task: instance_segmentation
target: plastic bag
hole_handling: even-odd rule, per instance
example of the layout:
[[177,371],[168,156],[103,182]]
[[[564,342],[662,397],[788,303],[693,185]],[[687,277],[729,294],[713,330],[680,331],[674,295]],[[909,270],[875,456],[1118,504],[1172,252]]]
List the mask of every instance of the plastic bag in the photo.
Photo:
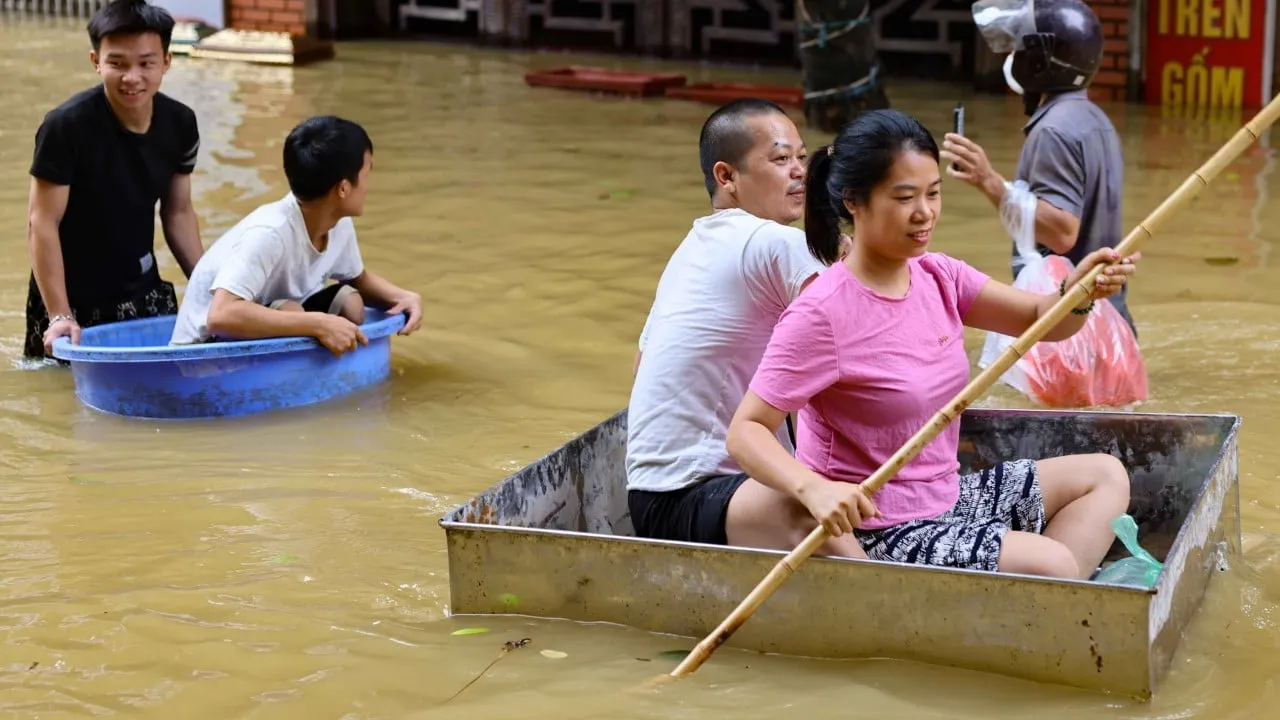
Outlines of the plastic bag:
[[1148,590],[1154,586],[1164,566],[1138,544],[1137,537],[1138,531],[1137,524],[1131,516],[1125,514],[1112,521],[1112,529],[1132,556],[1114,562],[1101,570],[1093,579],[1098,582],[1138,586]]
[[[1063,408],[1127,405],[1145,400],[1148,394],[1148,378],[1144,361],[1131,328],[1111,303],[1104,300],[1096,303],[1083,328],[1067,340],[1036,343],[1003,374],[1000,380],[1045,406]],[[1035,294],[1058,294],[1062,280],[1074,271],[1073,263],[1061,256],[1043,257],[1035,249],[1034,230],[1036,199],[1024,181],[1019,180],[1007,187],[1006,199],[1001,206],[1002,222],[1014,239],[1018,254],[1014,264],[1019,267],[1013,286]],[[987,368],[1010,346],[1015,338],[992,332],[987,334],[979,360],[979,367]]]

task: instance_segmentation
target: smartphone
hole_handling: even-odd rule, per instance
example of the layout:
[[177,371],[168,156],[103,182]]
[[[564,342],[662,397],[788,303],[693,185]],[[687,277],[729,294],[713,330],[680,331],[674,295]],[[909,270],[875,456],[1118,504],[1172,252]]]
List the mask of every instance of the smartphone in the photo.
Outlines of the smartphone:
[[[963,103],[957,103],[953,111],[953,133],[957,135],[964,136],[964,121],[965,109]],[[957,164],[953,162],[951,166],[953,170],[958,170]]]

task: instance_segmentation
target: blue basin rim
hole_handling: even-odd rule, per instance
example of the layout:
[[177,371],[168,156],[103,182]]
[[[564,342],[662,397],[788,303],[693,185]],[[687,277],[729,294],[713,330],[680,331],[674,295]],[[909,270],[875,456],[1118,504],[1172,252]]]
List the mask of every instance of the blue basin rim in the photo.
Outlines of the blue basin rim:
[[[75,362],[122,363],[145,362],[178,362],[188,360],[205,360],[321,349],[329,352],[313,337],[292,337],[182,345],[126,346],[93,346],[72,344],[66,336],[53,341],[53,354],[57,359]],[[389,317],[374,309],[366,307],[366,322],[360,326],[369,342],[392,335],[404,327],[407,317],[403,312]],[[110,324],[117,328],[124,328],[131,324],[152,324],[160,318],[145,318]],[[97,328],[90,327],[81,332],[87,333]],[[172,322],[177,316],[165,316]]]

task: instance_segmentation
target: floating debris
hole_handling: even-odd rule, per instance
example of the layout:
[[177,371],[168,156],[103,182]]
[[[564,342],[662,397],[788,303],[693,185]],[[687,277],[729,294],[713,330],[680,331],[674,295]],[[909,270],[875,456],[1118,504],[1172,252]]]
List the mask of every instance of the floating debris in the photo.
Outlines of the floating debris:
[[1137,586],[1146,589],[1152,588],[1158,580],[1164,565],[1138,544],[1138,526],[1132,516],[1125,513],[1114,520],[1111,525],[1114,533],[1132,555],[1116,561],[1103,568],[1096,576],[1096,582]]
[[531,638],[524,638],[518,641],[509,641],[505,642],[497,657],[492,661],[478,674],[446,700],[443,704],[450,702],[486,674],[497,662],[503,658],[513,650],[523,647],[531,642]]

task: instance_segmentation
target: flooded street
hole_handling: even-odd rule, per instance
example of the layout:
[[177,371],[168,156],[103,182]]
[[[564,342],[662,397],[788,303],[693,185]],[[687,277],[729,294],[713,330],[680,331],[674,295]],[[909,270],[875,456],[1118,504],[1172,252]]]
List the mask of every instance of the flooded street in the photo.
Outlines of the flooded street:
[[[707,204],[697,160],[697,133],[711,106],[679,101],[628,101],[525,86],[526,69],[574,63],[638,68],[658,63],[485,51],[420,44],[341,45],[334,62],[294,69],[176,59],[162,89],[197,110],[203,142],[193,186],[205,247],[250,210],[287,193],[279,158],[286,132],[306,115],[336,113],[364,123],[375,144],[373,183],[357,230],[366,265],[424,297],[423,330],[393,341],[393,377],[375,390],[316,407],[233,421],[166,423],[107,417],[78,404],[70,372],[20,360],[29,262],[24,240],[33,133],[46,111],[95,81],[80,26],[6,22],[0,33],[0,463],[0,717],[13,718],[139,717],[193,720],[315,718],[760,718],[820,716],[841,708],[851,715],[911,718],[1258,718],[1275,695],[1280,669],[1280,416],[1280,265],[1270,251],[1280,236],[1280,184],[1273,152],[1256,144],[1149,241],[1129,295],[1150,375],[1152,412],[1239,413],[1244,560],[1216,578],[1155,701],[1145,703],[950,669],[890,661],[810,661],[721,650],[693,677],[648,694],[630,689],[677,663],[659,653],[695,643],[617,627],[519,618],[448,618],[448,563],[439,518],[450,508],[626,406],[637,337],[665,261]],[[1186,118],[1139,106],[1108,106],[1125,142],[1125,230],[1135,226],[1249,119],[1250,113]],[[892,105],[919,117],[940,140],[957,99],[966,102],[968,131],[1007,177],[1013,172],[1024,119],[1017,98],[970,97],[965,88],[889,81]],[[1008,281],[1009,240],[988,202],[976,190],[948,179],[934,246]],[[789,73],[751,73],[686,66],[690,78],[795,83]],[[440,705],[497,657],[503,641],[533,638],[449,704]],[[183,290],[181,271],[158,239],[161,273]],[[1006,388],[989,393],[978,405],[1028,406]],[[976,361],[983,337],[971,332],[966,343]],[[487,635],[450,636],[471,625],[489,628]],[[828,138],[805,129],[811,150]]]

